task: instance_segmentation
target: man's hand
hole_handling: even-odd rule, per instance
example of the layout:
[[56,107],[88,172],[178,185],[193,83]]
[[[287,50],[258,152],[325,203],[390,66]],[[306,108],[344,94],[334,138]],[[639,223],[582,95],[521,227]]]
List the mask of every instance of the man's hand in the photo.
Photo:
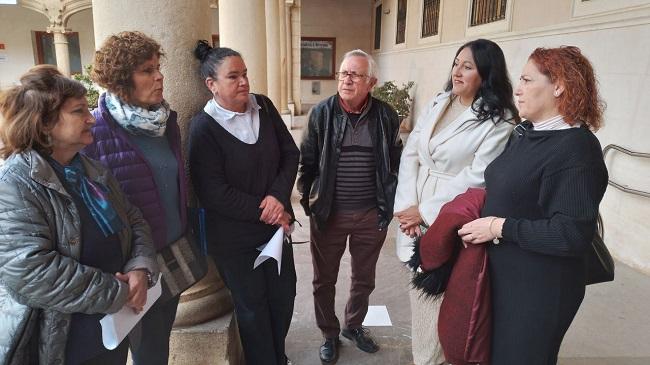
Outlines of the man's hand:
[[267,224],[276,225],[280,220],[284,212],[284,208],[283,204],[279,202],[276,198],[268,194],[262,201],[259,207],[262,209],[260,220]]
[[143,309],[147,297],[148,281],[145,271],[137,269],[124,274],[119,272],[115,274],[116,278],[121,281],[129,285],[129,291],[126,305],[134,310],[136,314],[140,313]]

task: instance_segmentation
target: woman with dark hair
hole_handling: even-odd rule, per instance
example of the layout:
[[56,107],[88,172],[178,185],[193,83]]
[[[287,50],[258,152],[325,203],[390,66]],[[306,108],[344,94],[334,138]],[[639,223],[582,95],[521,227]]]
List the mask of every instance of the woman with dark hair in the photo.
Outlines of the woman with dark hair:
[[[160,70],[160,61],[164,54],[159,43],[142,33],[134,31],[126,31],[109,36],[95,53],[91,78],[108,91],[101,95],[97,107],[93,112],[97,122],[93,130],[94,142],[83,150],[84,154],[99,161],[112,171],[132,203],[139,208],[152,230],[154,246],[158,251],[182,239],[187,228],[186,209],[186,184],[185,165],[181,152],[181,138],[176,114],[163,97],[163,76]],[[135,365],[155,364],[167,364],[169,355],[169,339],[175,317],[180,295],[176,295],[170,299],[159,299],[140,321],[142,327],[140,340],[132,343],[131,352]]]
[[126,306],[140,313],[146,301],[147,289],[159,274],[149,228],[138,209],[129,203],[114,177],[100,164],[77,153],[93,141],[91,129],[95,121],[88,108],[83,85],[62,75],[54,66],[36,66],[21,77],[20,84],[0,94],[0,111],[2,115],[0,157],[7,159],[0,169],[0,314],[0,364],[126,364],[129,341],[124,341],[113,351],[103,347],[100,320],[106,313],[114,313]]
[[531,55],[523,70],[516,92],[520,114],[526,121],[514,129],[516,133],[502,154],[488,166],[485,173],[487,193],[481,218],[465,224],[459,232],[465,242],[475,244],[491,243],[488,248],[492,305],[492,365],[524,364],[537,365],[555,364],[563,337],[568,329],[582,301],[585,291],[585,258],[595,234],[599,205],[607,186],[608,177],[599,142],[593,133],[601,126],[604,105],[599,97],[595,75],[590,63],[577,47],[538,48]]
[[[422,114],[409,137],[401,158],[395,206],[395,214],[400,224],[397,240],[397,253],[400,260],[406,263],[412,256],[414,238],[421,235],[422,229],[433,223],[443,205],[471,187],[484,187],[483,173],[486,166],[501,153],[518,116],[512,98],[512,90],[503,53],[496,43],[482,38],[465,44],[457,50],[452,66],[449,79],[444,92],[436,96]],[[414,363],[440,365],[444,360],[437,333],[437,317],[442,298],[432,300],[421,298],[419,292],[412,288],[410,295],[412,314],[412,344]]]
[[205,209],[209,253],[214,259],[225,283],[231,292],[244,353],[247,364],[286,364],[285,342],[292,316],[296,287],[296,277],[291,244],[283,241],[280,273],[276,260],[266,260],[254,269],[254,263],[262,248],[274,235],[281,225],[287,233],[293,218],[290,197],[297,172],[299,151],[277,110],[266,96],[249,93],[249,85],[246,66],[240,54],[230,48],[213,48],[205,41],[199,41],[194,54],[200,61],[200,73],[213,97],[206,104],[203,110],[192,119],[189,140],[189,164],[192,182],[200,204]]

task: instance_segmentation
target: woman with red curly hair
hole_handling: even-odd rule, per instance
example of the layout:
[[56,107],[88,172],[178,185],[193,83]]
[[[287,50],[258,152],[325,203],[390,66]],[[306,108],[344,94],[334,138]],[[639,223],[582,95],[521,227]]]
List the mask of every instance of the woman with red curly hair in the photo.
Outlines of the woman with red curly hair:
[[539,48],[533,52],[524,68],[516,92],[520,116],[526,121],[517,126],[504,152],[487,167],[485,174],[487,194],[481,218],[467,224],[458,233],[467,244],[488,244],[492,301],[492,352],[490,365],[524,364],[531,365],[556,364],[561,343],[585,295],[585,258],[595,233],[599,205],[607,185],[608,175],[599,143],[593,133],[601,126],[604,105],[599,96],[593,68],[577,47]]
[[[160,61],[164,54],[159,43],[141,32],[126,31],[109,36],[96,52],[91,77],[107,91],[100,96],[98,107],[93,112],[97,122],[93,130],[94,142],[85,148],[83,153],[111,169],[132,204],[138,207],[151,228],[155,248],[159,251],[184,237],[186,229],[186,179],[184,163],[181,153],[181,138],[176,114],[163,97],[163,75],[160,70]],[[163,284],[163,295],[141,319],[142,335],[138,345],[131,347],[132,357],[135,365],[152,364],[168,364],[169,338],[179,301],[179,295],[170,295]]]

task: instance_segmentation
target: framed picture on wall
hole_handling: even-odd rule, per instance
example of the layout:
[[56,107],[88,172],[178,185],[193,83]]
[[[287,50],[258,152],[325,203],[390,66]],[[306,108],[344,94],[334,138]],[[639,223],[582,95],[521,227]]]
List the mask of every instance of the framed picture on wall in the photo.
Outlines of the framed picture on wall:
[[336,40],[332,37],[301,37],[301,79],[310,80],[335,79],[335,61],[336,57],[335,52]]

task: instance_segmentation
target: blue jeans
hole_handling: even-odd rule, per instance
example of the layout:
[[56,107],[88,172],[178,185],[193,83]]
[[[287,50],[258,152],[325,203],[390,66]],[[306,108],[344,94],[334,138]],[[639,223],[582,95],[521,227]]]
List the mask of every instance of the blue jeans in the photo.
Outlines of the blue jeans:
[[144,316],[141,321],[141,337],[139,345],[135,348],[131,347],[132,358],[134,365],[165,365],[168,363],[169,351],[169,340],[172,327],[175,317],[180,295],[165,302],[156,302],[148,312]]

